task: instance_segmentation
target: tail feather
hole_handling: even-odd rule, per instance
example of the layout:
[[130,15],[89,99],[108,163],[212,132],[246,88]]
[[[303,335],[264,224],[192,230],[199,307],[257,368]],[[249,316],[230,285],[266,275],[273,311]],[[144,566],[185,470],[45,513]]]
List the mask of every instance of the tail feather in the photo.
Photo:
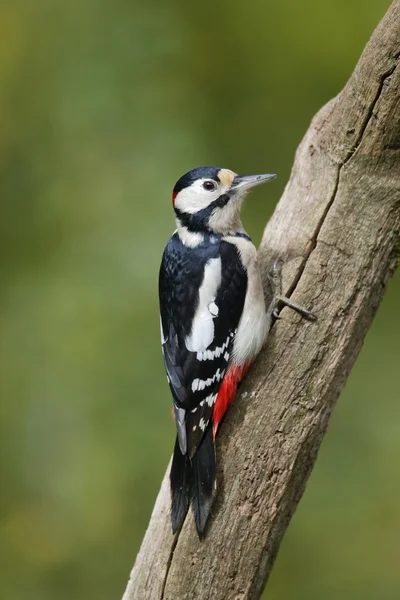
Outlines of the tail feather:
[[174,534],[181,526],[187,513],[191,501],[198,537],[202,539],[213,501],[213,495],[215,484],[216,463],[215,454],[215,447],[213,442],[212,425],[210,424],[197,450],[191,459],[180,451],[178,437],[176,440],[170,475],[171,499],[171,513],[172,529]]
[[178,436],[176,440],[170,475],[171,499],[172,499],[171,508],[171,517],[173,534],[175,533],[181,525],[187,513],[189,506],[190,498],[191,476],[191,466],[189,457],[181,452],[179,445]]
[[191,480],[192,492],[191,499],[197,532],[201,540],[203,536],[206,524],[210,511],[212,505],[215,482],[216,464],[215,453],[215,447],[213,443],[212,427],[211,422],[197,450],[192,459],[192,476]]

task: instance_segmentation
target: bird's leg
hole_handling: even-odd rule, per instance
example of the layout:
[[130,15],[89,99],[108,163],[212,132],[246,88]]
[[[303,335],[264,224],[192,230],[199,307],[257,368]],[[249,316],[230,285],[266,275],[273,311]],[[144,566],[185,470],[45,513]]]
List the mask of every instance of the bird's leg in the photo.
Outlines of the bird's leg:
[[289,298],[285,297],[282,293],[282,279],[281,275],[282,261],[276,258],[272,270],[268,275],[269,280],[273,291],[273,297],[267,309],[267,314],[269,318],[275,320],[279,319],[279,305],[284,305],[296,311],[304,318],[310,321],[316,321],[316,316],[306,308],[298,304]]

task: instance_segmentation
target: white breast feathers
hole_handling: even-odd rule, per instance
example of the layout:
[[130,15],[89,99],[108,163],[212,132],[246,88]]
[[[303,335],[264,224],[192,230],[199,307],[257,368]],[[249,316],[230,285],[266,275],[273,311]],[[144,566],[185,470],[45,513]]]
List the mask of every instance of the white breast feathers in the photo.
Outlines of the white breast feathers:
[[247,363],[253,361],[260,351],[266,340],[268,332],[268,321],[267,317],[263,290],[256,248],[249,239],[238,237],[226,237],[226,241],[235,244],[239,251],[242,262],[247,271],[248,283],[246,296],[243,311],[235,338],[233,352],[233,363],[242,366]]

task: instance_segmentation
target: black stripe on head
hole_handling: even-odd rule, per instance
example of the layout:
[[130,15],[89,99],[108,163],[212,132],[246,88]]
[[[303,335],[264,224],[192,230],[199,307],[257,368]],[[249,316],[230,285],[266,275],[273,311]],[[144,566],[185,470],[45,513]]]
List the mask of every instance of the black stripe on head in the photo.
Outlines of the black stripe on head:
[[182,190],[188,187],[197,180],[203,178],[216,180],[214,181],[219,182],[218,174],[221,169],[218,167],[201,167],[192,170],[187,173],[180,178],[175,185],[173,191],[174,194],[178,194]]
[[208,222],[210,217],[215,209],[224,207],[229,202],[230,198],[229,194],[223,194],[216,199],[216,200],[212,202],[205,208],[200,210],[193,214],[180,211],[179,209],[175,207],[175,213],[182,226],[185,226],[189,231],[198,232],[208,228]]

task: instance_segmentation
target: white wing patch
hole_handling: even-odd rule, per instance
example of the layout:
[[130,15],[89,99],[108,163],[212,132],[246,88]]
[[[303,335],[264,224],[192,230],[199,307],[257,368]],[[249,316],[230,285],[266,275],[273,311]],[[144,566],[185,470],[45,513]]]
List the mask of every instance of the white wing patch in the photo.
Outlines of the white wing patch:
[[210,303],[209,307],[209,311],[214,317],[218,316],[219,312],[219,309],[215,302],[215,297],[211,303]]
[[218,394],[211,394],[213,395],[209,395],[205,400],[210,408],[215,402]]
[[193,321],[190,335],[185,339],[186,348],[192,352],[204,352],[214,339],[214,328],[213,319],[215,316],[210,310],[210,305],[214,305],[217,308],[214,302],[219,287],[221,283],[221,259],[218,257],[209,260],[205,266],[203,280],[199,290],[199,303]]
[[161,340],[161,344],[164,345],[167,340],[166,339],[164,336],[162,323],[161,316],[160,317],[160,324]]
[[191,413],[196,413],[200,406],[202,408],[206,402],[209,407],[211,407],[215,402],[218,394],[217,393],[215,394],[211,394],[201,401],[200,404],[193,409],[192,408]]
[[201,417],[199,424],[200,429],[204,432],[209,422],[209,420],[205,420],[202,418]]
[[193,380],[192,385],[192,390],[193,392],[200,391],[204,390],[207,387],[211,385],[216,381],[218,382],[222,380],[224,376],[225,372],[225,370],[222,371],[218,368],[216,372],[212,378],[207,378],[209,379],[204,380],[197,378]]
[[[197,352],[197,360],[202,361],[210,360],[214,360],[214,358],[219,358],[224,352],[227,348],[229,344],[230,337],[233,337],[234,333],[233,331],[231,334],[227,336],[226,340],[221,346],[217,347],[213,350],[206,350],[202,352]],[[229,353],[228,356],[229,359]],[[226,356],[223,357],[226,358]]]

